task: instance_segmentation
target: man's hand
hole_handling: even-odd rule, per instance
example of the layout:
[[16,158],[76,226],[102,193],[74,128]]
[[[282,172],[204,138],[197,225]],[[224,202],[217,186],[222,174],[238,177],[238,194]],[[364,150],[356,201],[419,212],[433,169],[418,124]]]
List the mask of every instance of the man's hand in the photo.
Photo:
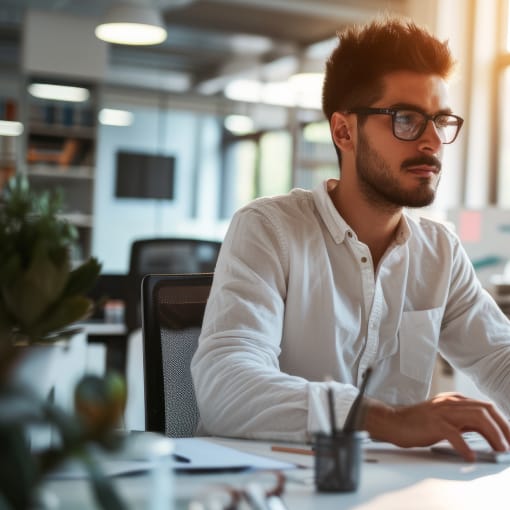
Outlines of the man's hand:
[[510,448],[510,424],[491,403],[465,397],[457,393],[442,393],[424,402],[411,406],[391,407],[375,400],[367,399],[365,404],[364,427],[370,434],[372,438],[390,442],[402,447],[429,446],[445,438],[468,461],[475,461],[475,455],[462,436],[462,432],[475,431],[482,435],[496,451],[504,451]]

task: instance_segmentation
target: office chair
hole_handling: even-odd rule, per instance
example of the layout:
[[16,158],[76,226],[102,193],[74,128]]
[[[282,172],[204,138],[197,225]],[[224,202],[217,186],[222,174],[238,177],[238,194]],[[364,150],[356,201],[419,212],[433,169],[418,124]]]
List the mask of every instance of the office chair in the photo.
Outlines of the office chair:
[[221,245],[219,241],[204,240],[184,238],[150,238],[136,240],[132,243],[129,264],[129,289],[125,315],[127,328],[130,332],[141,326],[140,293],[140,286],[143,277],[148,274],[169,274],[202,273],[213,272]]
[[198,424],[199,414],[193,387],[190,369],[191,359],[196,349],[201,328],[203,316],[213,277],[213,273],[195,274],[147,275],[142,280],[142,324],[143,338],[146,430],[162,432],[171,437],[192,437]]

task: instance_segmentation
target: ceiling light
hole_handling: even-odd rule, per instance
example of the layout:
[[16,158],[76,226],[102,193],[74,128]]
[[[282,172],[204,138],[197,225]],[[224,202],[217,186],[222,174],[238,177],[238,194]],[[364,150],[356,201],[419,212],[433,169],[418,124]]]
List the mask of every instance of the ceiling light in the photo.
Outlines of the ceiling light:
[[234,134],[239,135],[243,135],[248,134],[253,132],[254,128],[254,124],[253,120],[249,117],[245,115],[236,114],[232,114],[227,116],[224,120],[224,125],[227,130]]
[[262,90],[262,83],[256,80],[238,79],[230,82],[227,85],[224,92],[226,97],[233,100],[251,102],[259,102]]
[[0,121],[0,136],[20,136],[23,132],[23,123],[16,121]]
[[296,73],[289,77],[289,81],[293,88],[298,92],[305,92],[311,89],[316,89],[322,87],[323,82],[324,78],[324,73],[303,72],[299,72],[301,73]]
[[103,108],[99,113],[98,117],[99,121],[102,125],[106,125],[122,127],[131,125],[133,121],[133,114],[129,111],[124,110],[107,108]]
[[269,83],[264,83],[261,96],[261,102],[273,105],[291,107],[295,106],[295,99],[287,82],[267,82]]
[[85,102],[90,96],[89,90],[85,88],[79,87],[58,85],[41,83],[33,83],[28,86],[28,91],[32,96],[43,99],[67,101],[72,102]]
[[269,52],[273,46],[272,40],[267,37],[245,34],[234,34],[226,40],[227,44],[231,47],[235,54],[239,54],[245,57],[248,55],[257,55]]
[[133,45],[153,45],[161,43],[167,38],[167,32],[164,25],[159,11],[149,7],[130,5],[122,5],[114,5],[106,11],[102,22],[96,27],[95,32],[96,37],[104,41],[111,43]]
[[322,89],[324,78],[324,73],[304,72],[293,74],[288,80],[294,96],[296,104],[304,108],[308,108],[321,109]]

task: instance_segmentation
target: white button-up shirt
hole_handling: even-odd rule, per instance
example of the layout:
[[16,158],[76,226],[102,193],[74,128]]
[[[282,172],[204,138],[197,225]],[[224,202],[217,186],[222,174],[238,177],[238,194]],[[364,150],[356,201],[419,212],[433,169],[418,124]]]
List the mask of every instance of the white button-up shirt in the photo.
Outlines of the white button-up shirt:
[[303,441],[312,432],[328,428],[327,387],[333,386],[338,424],[342,424],[356,395],[364,371],[371,366],[374,370],[367,390],[368,395],[392,405],[406,405],[422,401],[428,397],[433,369],[438,351],[456,367],[470,374],[481,390],[510,415],[510,322],[477,280],[470,262],[457,237],[442,225],[427,219],[416,220],[404,215],[394,239],[375,270],[368,247],[362,243],[338,213],[328,195],[326,182],[312,192],[296,189],[283,196],[258,199],[236,213],[222,246],[207,307],[199,346],[192,362],[192,373],[204,431],[217,435]]

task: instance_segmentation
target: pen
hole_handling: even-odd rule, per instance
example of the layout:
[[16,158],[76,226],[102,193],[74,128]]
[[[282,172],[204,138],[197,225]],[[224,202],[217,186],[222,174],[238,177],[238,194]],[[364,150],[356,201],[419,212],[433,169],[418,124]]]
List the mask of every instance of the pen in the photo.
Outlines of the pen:
[[356,426],[358,420],[361,407],[362,400],[367,386],[368,381],[372,372],[372,368],[368,367],[364,373],[359,393],[352,405],[347,416],[343,429],[344,433],[349,433],[355,430]]
[[178,454],[173,453],[172,456],[175,461],[183,463],[188,463],[192,462],[188,458]]
[[329,408],[330,421],[331,427],[331,436],[335,436],[337,432],[336,421],[334,403],[334,398],[333,389],[331,385],[330,385],[327,392]]
[[314,455],[315,453],[312,448],[307,449],[307,448],[292,447],[273,445],[272,447],[271,445],[271,450],[277,452],[288,453],[306,455]]

